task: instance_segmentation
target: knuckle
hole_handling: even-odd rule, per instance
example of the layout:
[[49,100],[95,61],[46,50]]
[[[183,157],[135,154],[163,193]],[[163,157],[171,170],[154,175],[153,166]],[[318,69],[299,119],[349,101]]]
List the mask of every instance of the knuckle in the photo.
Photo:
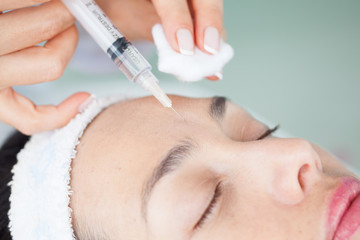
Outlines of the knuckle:
[[21,129],[20,127],[18,130],[19,131],[23,134],[29,136],[33,134],[31,133],[33,132],[29,131],[29,129],[25,128]]
[[213,8],[211,6],[208,10],[207,8],[206,11],[198,11],[197,13],[198,17],[208,19],[213,19],[214,21],[218,21],[218,20],[223,18],[223,14],[222,11],[217,8]]
[[[62,16],[58,16],[54,13],[52,14],[45,14],[44,16],[43,23],[40,28],[39,31],[40,36],[42,36],[42,38],[47,39],[51,38],[57,35],[63,29],[64,25],[64,20]],[[54,9],[49,6],[45,6],[44,8],[50,8],[48,9],[42,9],[45,10],[53,10],[54,12]]]
[[60,26],[59,22],[54,19],[49,19],[47,24],[45,24],[41,27],[40,32],[40,37],[41,35],[43,39],[47,39],[52,38],[52,37],[57,35],[58,34],[60,30]]
[[208,21],[210,20],[215,22],[220,21],[222,21],[223,17],[223,5],[215,2],[209,3],[211,2],[207,3],[206,7],[200,4],[196,4],[194,7],[194,10],[195,18],[199,20],[200,19],[202,19]]
[[60,57],[54,53],[51,53],[48,59],[47,64],[44,75],[45,80],[49,81],[53,81],[56,80],[62,76],[65,70],[66,66],[66,64],[64,60]]
[[19,131],[25,135],[29,135],[28,136],[33,134],[34,132],[33,128],[29,125],[28,124],[24,124],[26,125],[23,125],[17,128]]
[[176,23],[178,25],[183,25],[185,26],[190,25],[192,24],[191,17],[189,12],[182,10],[178,10],[180,11],[169,12],[171,11],[163,13],[163,19],[166,19],[166,22],[172,23]]

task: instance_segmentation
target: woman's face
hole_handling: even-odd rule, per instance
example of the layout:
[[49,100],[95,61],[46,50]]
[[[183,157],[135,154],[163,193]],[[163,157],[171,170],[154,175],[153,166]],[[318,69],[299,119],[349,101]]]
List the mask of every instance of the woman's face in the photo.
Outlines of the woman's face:
[[96,234],[107,239],[207,239],[268,239],[305,239],[332,239],[351,240],[360,238],[359,196],[349,209],[349,204],[360,191],[359,184],[349,176],[354,176],[329,154],[318,147],[302,139],[280,139],[269,136],[261,140],[256,140],[267,131],[267,127],[250,116],[245,110],[222,98],[198,99],[171,96],[175,109],[184,117],[185,122],[169,109],[162,108],[156,100],[148,97],[119,103],[112,106],[99,115],[86,131],[78,147],[78,156],[73,162],[71,187],[74,191],[71,202],[75,227],[80,234]]

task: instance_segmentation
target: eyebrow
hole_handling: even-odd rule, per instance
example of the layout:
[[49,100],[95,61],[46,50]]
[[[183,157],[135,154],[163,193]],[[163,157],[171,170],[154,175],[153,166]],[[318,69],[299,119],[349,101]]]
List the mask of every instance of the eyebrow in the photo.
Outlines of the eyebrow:
[[209,113],[211,117],[215,120],[220,120],[224,117],[226,110],[226,104],[228,100],[228,99],[224,97],[219,97],[217,96],[212,98],[211,103],[209,109]]
[[[179,168],[179,167],[186,159],[190,157],[191,153],[197,148],[196,142],[189,138],[181,141],[176,145],[172,148],[169,151],[165,157],[153,171],[153,172],[149,179],[147,180],[142,192],[142,206],[141,206],[143,218],[145,219],[145,222],[147,222],[147,206],[153,190],[156,184],[165,176]],[[212,98],[208,110],[210,117],[216,121],[220,120],[225,116],[227,98],[217,96]]]
[[162,178],[177,169],[185,159],[187,159],[197,146],[195,142],[191,139],[186,139],[181,141],[176,145],[172,148],[171,148],[167,154],[157,167],[154,170],[150,178],[148,179],[142,192],[142,213],[145,220],[146,220],[147,210],[147,205],[151,195],[152,191],[156,184]]

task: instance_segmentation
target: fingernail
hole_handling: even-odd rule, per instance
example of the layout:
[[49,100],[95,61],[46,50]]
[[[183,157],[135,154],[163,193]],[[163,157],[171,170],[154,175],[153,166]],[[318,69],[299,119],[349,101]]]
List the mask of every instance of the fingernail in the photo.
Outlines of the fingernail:
[[187,29],[179,29],[176,33],[177,38],[180,52],[181,53],[185,55],[194,55],[194,41],[192,33]]
[[95,96],[93,95],[92,95],[88,98],[86,98],[88,99],[84,101],[78,108],[78,112],[81,113],[85,111],[91,103],[95,100]]
[[217,54],[219,50],[220,37],[217,29],[213,27],[209,27],[207,28],[206,28],[204,36],[204,49],[210,53],[215,54]]
[[223,75],[222,72],[219,72],[215,74],[216,78],[217,76],[219,80],[222,80],[223,79]]

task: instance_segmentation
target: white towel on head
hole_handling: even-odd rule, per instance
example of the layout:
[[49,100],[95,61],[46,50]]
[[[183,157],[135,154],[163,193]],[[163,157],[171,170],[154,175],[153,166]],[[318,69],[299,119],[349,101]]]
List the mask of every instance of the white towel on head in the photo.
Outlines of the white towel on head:
[[125,99],[125,96],[116,96],[112,97],[96,99],[82,112],[78,114],[69,124],[62,128],[33,135],[22,151],[17,155],[18,161],[12,170],[13,176],[12,181],[8,184],[11,186],[10,207],[8,214],[10,222],[9,227],[11,234],[13,240],[74,240],[75,238],[72,226],[71,209],[69,205],[71,192],[70,185],[70,179],[71,163],[76,155],[76,148],[83,133],[86,128],[101,111],[112,104]]
[[222,71],[223,67],[230,61],[234,54],[232,47],[228,44],[222,41],[220,45],[220,51],[214,55],[207,54],[201,51],[199,48],[195,47],[195,54],[191,56],[181,54],[172,49],[166,37],[163,29],[160,24],[153,25],[152,32],[153,38],[158,51],[158,67],[159,71],[175,75],[180,80],[190,82],[197,81],[209,76],[212,76]]

